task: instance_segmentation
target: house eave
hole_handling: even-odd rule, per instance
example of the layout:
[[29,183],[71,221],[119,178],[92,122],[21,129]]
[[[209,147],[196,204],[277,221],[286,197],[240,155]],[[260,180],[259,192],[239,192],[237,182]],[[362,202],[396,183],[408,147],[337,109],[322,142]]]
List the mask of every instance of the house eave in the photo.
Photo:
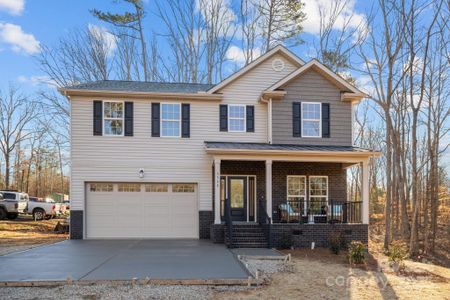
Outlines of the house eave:
[[58,91],[66,97],[77,96],[117,97],[132,98],[158,98],[178,100],[196,100],[219,101],[223,99],[223,95],[219,94],[211,94],[203,92],[193,93],[175,93],[153,92],[144,92],[122,91],[100,90],[89,90],[71,89],[59,88]]

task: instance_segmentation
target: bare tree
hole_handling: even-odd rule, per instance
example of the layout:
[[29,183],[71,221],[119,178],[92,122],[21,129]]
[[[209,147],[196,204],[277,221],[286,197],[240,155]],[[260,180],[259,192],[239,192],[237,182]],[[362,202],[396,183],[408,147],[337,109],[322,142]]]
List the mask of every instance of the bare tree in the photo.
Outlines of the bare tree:
[[17,146],[22,142],[29,138],[32,133],[27,127],[36,115],[36,105],[25,96],[21,94],[17,88],[11,87],[10,86],[8,94],[0,94],[0,139],[1,141],[0,146],[5,162],[5,185],[8,189],[10,185],[10,171],[11,157]]

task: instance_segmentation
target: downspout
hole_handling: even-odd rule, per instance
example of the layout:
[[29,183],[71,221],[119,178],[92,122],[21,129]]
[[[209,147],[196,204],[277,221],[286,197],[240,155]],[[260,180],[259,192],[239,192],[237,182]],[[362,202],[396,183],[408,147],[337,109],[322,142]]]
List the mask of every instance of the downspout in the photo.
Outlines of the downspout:
[[268,107],[268,143],[271,144],[272,144],[272,98],[269,98]]

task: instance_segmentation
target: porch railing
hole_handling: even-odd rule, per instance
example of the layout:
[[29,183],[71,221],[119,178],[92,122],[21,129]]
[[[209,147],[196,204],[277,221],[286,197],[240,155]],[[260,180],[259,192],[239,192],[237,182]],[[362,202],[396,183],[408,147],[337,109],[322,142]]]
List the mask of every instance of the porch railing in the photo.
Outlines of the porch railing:
[[233,224],[231,214],[231,203],[230,199],[226,198],[224,202],[224,211],[225,223],[228,235],[228,242],[227,246],[230,248],[233,248],[234,241],[233,236]]
[[263,203],[265,203],[264,198],[261,198],[261,201],[258,201],[259,205],[258,206],[258,211],[260,215],[259,220],[259,224],[263,227],[265,236],[268,244],[268,248],[271,248],[272,236],[272,220],[267,213],[267,211],[264,206]]
[[349,201],[329,200],[328,202],[325,200],[311,200],[307,201],[295,200],[288,200],[284,203],[279,205],[278,209],[279,211],[280,222],[285,223],[306,223],[310,222],[319,223],[361,223],[362,201]]

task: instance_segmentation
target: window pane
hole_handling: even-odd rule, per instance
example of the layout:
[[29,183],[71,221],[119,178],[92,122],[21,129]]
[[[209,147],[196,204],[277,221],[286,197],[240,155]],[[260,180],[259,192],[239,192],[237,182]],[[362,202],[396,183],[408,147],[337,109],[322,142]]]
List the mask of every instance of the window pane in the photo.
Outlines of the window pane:
[[180,122],[178,121],[162,121],[162,136],[173,136],[177,137],[180,136]]
[[113,190],[113,184],[107,183],[91,183],[90,186],[90,191],[93,192],[112,192]]
[[327,196],[327,178],[323,177],[311,177],[310,180],[310,195],[313,196]]
[[309,103],[304,103],[303,106],[303,118],[306,119],[314,119],[319,120],[320,118],[320,103],[313,103],[315,104]]
[[234,118],[245,118],[245,107],[243,106],[236,106],[230,105],[229,108],[229,117]]
[[177,193],[191,193],[195,192],[195,189],[194,184],[173,184],[172,187],[172,192]]
[[229,122],[229,130],[232,131],[244,131],[245,128],[244,119],[230,119]]
[[315,136],[320,136],[320,126],[319,121],[303,121],[303,129],[302,127],[303,132],[303,136],[312,136],[317,137]]
[[123,103],[121,102],[104,102],[104,116],[107,118],[122,118],[123,116]]
[[179,120],[180,118],[180,105],[178,104],[162,104],[162,119],[165,120]]
[[118,187],[118,191],[121,192],[140,192],[140,189],[141,185],[139,184],[135,184],[132,183],[128,184],[119,184]]
[[288,182],[288,195],[293,196],[304,196],[305,194],[305,178],[303,177],[294,177],[288,176],[287,180]]
[[148,192],[168,192],[168,185],[166,184],[146,184],[145,187],[145,191]]
[[104,130],[105,134],[110,135],[122,135],[123,130],[122,125],[123,127],[123,121],[121,120],[105,120],[104,125],[105,126]]

